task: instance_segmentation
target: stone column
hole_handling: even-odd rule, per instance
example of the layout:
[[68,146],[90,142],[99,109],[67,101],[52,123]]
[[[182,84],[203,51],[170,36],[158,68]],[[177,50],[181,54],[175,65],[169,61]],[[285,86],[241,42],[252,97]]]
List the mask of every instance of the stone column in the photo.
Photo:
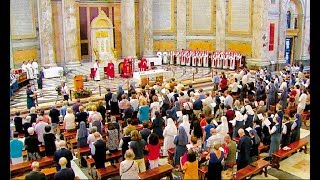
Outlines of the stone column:
[[187,46],[186,41],[186,24],[187,18],[186,20],[187,5],[187,1],[185,0],[177,0],[177,50],[186,49]]
[[121,27],[122,47],[122,55],[123,57],[127,57],[131,56],[132,57],[136,57],[136,52],[135,33],[135,7],[134,0],[122,0],[121,3]]
[[305,3],[305,12],[304,10],[305,17],[304,31],[303,37],[304,41],[302,43],[302,51],[301,60],[310,60],[310,54],[309,50],[310,40],[310,0],[306,0]]
[[281,64],[286,63],[285,56],[285,47],[287,23],[287,8],[289,4],[290,1],[288,0],[283,0],[279,2],[279,6],[280,12],[279,19],[278,36],[278,59],[277,63]]
[[75,0],[62,0],[62,4],[63,24],[63,32],[64,46],[65,60],[64,64],[68,67],[76,67],[81,65],[80,62],[79,51],[78,53],[80,43],[79,43],[77,26],[76,17],[77,16],[76,12],[76,4]]
[[268,1],[257,0],[253,1],[253,8],[252,29],[252,58],[247,60],[248,67],[249,66],[255,65],[260,66],[266,66],[270,64],[270,63],[267,59],[268,44],[267,32],[268,24],[267,26],[268,18],[269,1]]
[[225,39],[226,21],[226,0],[217,0],[216,3],[216,50],[220,51],[224,51],[225,49]]
[[140,0],[139,3],[139,15],[140,19],[139,23],[140,29],[139,27],[140,33],[140,55],[142,55],[144,57],[150,57],[154,56],[153,49],[153,34],[152,15],[152,0]]
[[48,67],[57,66],[56,61],[54,47],[53,23],[52,20],[52,9],[51,0],[39,0],[37,1],[38,7],[39,33],[40,45],[40,62],[41,66]]

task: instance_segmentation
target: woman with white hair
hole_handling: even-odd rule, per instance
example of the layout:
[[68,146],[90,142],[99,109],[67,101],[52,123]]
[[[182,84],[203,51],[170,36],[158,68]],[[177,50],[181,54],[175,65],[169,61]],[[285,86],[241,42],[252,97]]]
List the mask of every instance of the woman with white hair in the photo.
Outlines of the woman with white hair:
[[134,161],[135,155],[133,151],[133,150],[130,149],[126,151],[124,157],[125,155],[125,160],[120,163],[120,167],[119,172],[121,180],[122,179],[139,179],[138,172],[139,174],[139,168],[137,162]]
[[29,127],[27,131],[28,131],[29,135],[29,137],[26,137],[24,142],[25,146],[25,150],[26,149],[28,153],[28,157],[29,161],[35,160],[40,158],[39,151],[40,153],[39,147],[39,143],[38,138],[33,127]]
[[36,123],[36,120],[38,116],[36,112],[36,108],[35,107],[31,107],[30,109],[30,113],[29,116],[31,116],[31,123]]
[[183,115],[182,117],[183,121],[179,126],[179,127],[182,126],[184,127],[186,134],[187,132],[188,139],[188,143],[190,143],[191,138],[190,133],[190,129],[189,116],[187,115]]
[[73,114],[73,110],[69,107],[68,109],[67,107],[67,112],[64,118],[64,122],[63,122],[65,130],[67,131],[71,131],[76,129],[75,124],[75,115]]
[[32,117],[28,115],[27,117],[26,115],[25,121],[23,125],[24,133],[25,133],[25,137],[29,136],[28,129],[30,127],[32,127],[31,118]]
[[164,140],[163,151],[163,156],[168,156],[168,149],[176,147],[175,146],[174,142],[173,144],[174,138],[174,136],[177,135],[177,128],[172,118],[168,118],[167,121],[167,125],[164,130],[163,133]]
[[216,131],[222,135],[225,136],[228,134],[229,130],[228,126],[228,122],[226,116],[222,116],[221,119],[222,124],[221,122],[221,124],[217,126]]
[[234,127],[233,131],[233,135],[232,138],[239,137],[238,132],[238,131],[240,128],[244,128],[244,118],[242,114],[241,115],[240,111],[236,111],[235,115],[237,116],[230,122],[232,122],[232,126]]

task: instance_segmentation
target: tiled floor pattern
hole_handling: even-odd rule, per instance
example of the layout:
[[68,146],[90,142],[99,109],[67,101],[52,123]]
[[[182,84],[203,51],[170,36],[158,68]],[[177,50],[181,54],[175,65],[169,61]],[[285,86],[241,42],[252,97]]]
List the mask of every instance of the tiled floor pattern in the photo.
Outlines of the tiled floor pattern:
[[[47,79],[43,79],[43,95],[38,96],[38,103],[40,104],[44,102],[55,102],[57,99],[57,93],[55,89],[60,83],[61,81],[66,80],[68,88],[72,90],[74,86],[73,82],[72,77],[79,74],[88,75],[90,72],[90,67],[92,67],[92,63],[83,63],[83,65],[79,67],[74,71],[67,76],[68,80],[64,77],[60,78],[60,77],[51,78]],[[100,70],[101,77],[101,81],[97,82],[92,80],[89,77],[88,80],[84,82],[84,87],[91,89],[94,95],[99,94],[99,85],[100,85],[102,97],[106,92],[106,88],[110,88],[112,90],[116,90],[119,85],[123,85],[123,89],[127,89],[127,81],[128,79],[120,77],[118,73],[117,69],[115,70],[117,79],[110,80],[103,78],[103,69]],[[11,99],[10,106],[12,108],[26,107],[26,87],[23,87],[14,93]],[[175,79],[180,80],[188,79],[192,78],[192,74],[193,68],[188,67],[184,67],[172,66],[173,71]],[[194,77],[197,78],[209,77],[211,76],[209,68],[199,68],[199,72]],[[32,89],[37,90],[37,85],[35,80],[33,83]],[[158,69],[166,67],[164,66],[157,66]],[[63,97],[58,97],[60,101]],[[133,81],[131,78],[130,83]]]

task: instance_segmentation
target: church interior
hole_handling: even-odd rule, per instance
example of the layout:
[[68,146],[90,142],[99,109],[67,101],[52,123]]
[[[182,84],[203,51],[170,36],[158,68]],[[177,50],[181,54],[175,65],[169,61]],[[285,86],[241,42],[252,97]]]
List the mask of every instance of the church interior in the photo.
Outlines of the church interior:
[[[251,78],[262,69],[268,71],[273,76],[282,76],[282,72],[289,68],[299,76],[299,67],[303,77],[309,78],[310,64],[310,0],[10,0],[10,70],[12,81],[10,85],[10,118],[14,119],[17,111],[24,120],[30,113],[27,91],[29,87],[36,95],[35,107],[38,113],[42,110],[48,115],[53,105],[59,109],[64,106],[64,95],[56,92],[62,82],[67,85],[68,106],[72,107],[80,97],[83,106],[102,101],[106,107],[105,95],[110,91],[116,94],[120,85],[127,94],[132,86],[138,89],[144,87],[153,87],[172,83],[172,79],[187,88],[191,83],[196,92],[200,89],[207,93],[213,91],[215,75],[222,73],[226,75],[231,84],[237,72],[245,68],[253,74]],[[273,164],[274,157],[265,167],[253,166],[256,170],[247,170],[242,178],[251,179],[310,179],[310,109],[307,115],[302,113],[303,122],[301,126],[299,140],[306,140],[295,151],[282,156],[278,166]],[[119,167],[111,166],[111,162],[106,162],[106,172],[98,171],[88,159],[93,159],[88,149],[84,150],[77,146],[76,132],[69,137],[63,136],[72,154],[71,167],[78,179],[120,179]],[[27,151],[23,149],[23,163],[10,164],[11,175],[13,179],[22,179],[32,170]],[[168,165],[172,168],[164,174],[152,177],[156,179],[163,179],[167,176],[174,179],[183,179],[183,171],[176,170],[171,161],[170,156],[163,156],[163,144],[160,149],[159,167]],[[48,179],[54,179],[56,172],[56,161],[43,155],[40,159],[40,169]],[[222,179],[238,179],[234,169],[222,170]],[[204,171],[200,166],[198,179],[206,179],[208,168]],[[119,165],[124,159],[120,154],[113,153],[114,159]],[[269,155],[268,149],[259,150],[261,160]],[[76,96],[77,92],[84,89],[89,91],[89,96]],[[19,140],[25,143],[25,135],[19,132]],[[122,122],[123,118],[121,113],[116,119]],[[86,158],[86,165],[82,165],[82,156]],[[155,173],[151,169],[147,169],[146,173]],[[37,73],[32,68],[35,63]]]

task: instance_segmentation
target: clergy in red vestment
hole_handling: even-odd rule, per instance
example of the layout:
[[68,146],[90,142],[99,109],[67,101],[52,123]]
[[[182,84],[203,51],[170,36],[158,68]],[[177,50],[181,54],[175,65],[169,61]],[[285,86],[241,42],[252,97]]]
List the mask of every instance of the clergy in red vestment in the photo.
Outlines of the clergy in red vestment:
[[113,79],[115,77],[115,73],[114,64],[112,61],[113,60],[109,60],[108,64],[107,65],[107,75],[109,79]]
[[140,60],[140,71],[147,71],[147,59],[143,58]]

